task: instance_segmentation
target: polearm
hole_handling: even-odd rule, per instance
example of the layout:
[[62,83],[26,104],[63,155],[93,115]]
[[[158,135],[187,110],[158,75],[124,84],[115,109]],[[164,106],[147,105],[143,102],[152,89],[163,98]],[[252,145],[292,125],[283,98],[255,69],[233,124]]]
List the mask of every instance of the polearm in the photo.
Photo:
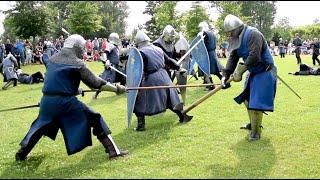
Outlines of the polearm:
[[[201,103],[217,92],[223,88],[223,85],[222,84],[218,86],[214,89],[209,92],[193,103],[181,112],[184,114],[185,114],[191,110],[196,107]],[[233,78],[232,77],[225,83],[227,84],[231,82],[232,80],[233,82]]]
[[[199,105],[201,103],[217,92],[222,89],[223,85],[220,85],[218,86],[213,90],[208,93],[193,103],[188,107],[181,112],[184,114],[188,112]],[[282,82],[296,95],[301,99],[302,99],[290,86],[277,75],[277,78]],[[227,84],[233,81],[233,80],[232,76],[226,83]]]
[[[124,88],[128,91],[131,90],[146,90],[163,89],[173,88],[190,87],[200,87],[216,85],[221,85],[219,84],[195,84],[193,85],[180,85],[164,86],[158,86],[142,87],[128,87]],[[89,92],[93,92],[102,91],[104,90],[96,89],[92,89],[88,90],[82,90],[82,96],[84,96],[84,93]]]
[[32,108],[36,107],[40,107],[40,104],[39,103],[35,105],[21,106],[23,107],[12,108],[1,110],[0,111],[1,112],[10,111],[24,109]]
[[218,84],[195,84],[193,85],[180,85],[164,86],[158,86],[142,87],[127,87],[126,90],[147,90],[160,89],[175,88],[191,87],[204,87],[209,86],[216,85]]
[[289,85],[279,76],[277,74],[277,77],[280,81],[286,85],[286,87],[288,87],[295,95],[301,99],[302,99]]

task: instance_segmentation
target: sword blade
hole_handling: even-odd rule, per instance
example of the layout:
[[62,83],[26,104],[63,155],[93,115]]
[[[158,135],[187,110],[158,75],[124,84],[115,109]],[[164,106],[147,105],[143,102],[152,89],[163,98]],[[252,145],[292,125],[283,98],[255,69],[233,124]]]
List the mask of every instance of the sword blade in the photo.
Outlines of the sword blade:
[[289,85],[279,76],[277,74],[277,77],[281,82],[285,84],[285,86],[291,90],[295,95],[301,99],[302,99]]

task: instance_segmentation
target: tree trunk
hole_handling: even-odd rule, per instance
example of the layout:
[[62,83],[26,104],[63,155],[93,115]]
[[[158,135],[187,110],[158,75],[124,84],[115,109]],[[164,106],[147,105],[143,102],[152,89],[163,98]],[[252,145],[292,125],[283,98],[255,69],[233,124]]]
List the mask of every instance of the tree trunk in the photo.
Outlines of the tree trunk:
[[33,38],[32,42],[33,50],[37,48],[36,47],[35,36],[32,36]]

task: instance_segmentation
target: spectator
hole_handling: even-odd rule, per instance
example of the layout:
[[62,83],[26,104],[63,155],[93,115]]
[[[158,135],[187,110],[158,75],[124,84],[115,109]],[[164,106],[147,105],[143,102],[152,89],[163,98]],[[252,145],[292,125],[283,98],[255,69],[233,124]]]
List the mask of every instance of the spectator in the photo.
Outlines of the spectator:
[[87,56],[88,54],[88,58],[91,58],[93,49],[93,45],[90,39],[88,39],[85,45]]
[[318,58],[319,54],[320,42],[319,43],[318,38],[314,38],[314,40],[311,44],[313,50],[312,55],[313,66],[314,65],[316,65],[316,60],[318,63],[319,66],[320,64],[320,62]]
[[293,44],[295,47],[295,51],[297,62],[297,64],[301,64],[301,56],[300,58],[301,50],[302,42],[300,38],[298,33],[295,34],[295,39],[293,40]]
[[42,52],[38,49],[36,49],[33,54],[34,59],[34,63],[40,62],[38,63],[43,64],[42,57]]
[[27,64],[31,64],[32,60],[32,53],[33,55],[32,50],[30,46],[26,46],[25,50],[26,58],[25,63]]
[[93,60],[96,61],[100,60],[99,50],[98,52],[98,50],[94,50]]
[[18,51],[20,59],[21,64],[24,65],[25,65],[25,47],[24,42],[22,42],[18,39],[16,42],[16,47]]
[[285,48],[284,43],[281,37],[279,40],[279,50],[280,56],[281,58],[285,58]]
[[99,50],[99,42],[97,38],[98,37],[95,37],[92,43],[93,43],[93,48],[94,52],[95,50]]
[[10,39],[7,39],[7,43],[5,45],[5,53],[6,55],[10,53],[11,55],[14,47],[12,43],[11,44]]

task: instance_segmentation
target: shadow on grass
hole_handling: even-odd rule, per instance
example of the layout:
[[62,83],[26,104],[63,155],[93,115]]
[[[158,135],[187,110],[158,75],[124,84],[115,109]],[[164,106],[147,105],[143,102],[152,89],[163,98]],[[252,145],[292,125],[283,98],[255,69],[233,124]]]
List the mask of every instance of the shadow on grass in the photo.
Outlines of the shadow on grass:
[[[105,171],[115,168],[112,164],[117,163],[108,159],[108,154],[105,153],[102,145],[96,141],[93,142],[94,147],[89,149],[87,148],[80,153],[87,152],[77,164],[71,164],[50,170],[50,165],[46,164],[49,168],[44,171],[37,171],[38,166],[42,163],[43,157],[41,158],[32,157],[32,153],[25,162],[13,162],[7,165],[7,168],[3,172],[0,177],[1,178],[65,178],[75,178],[81,175],[91,174],[95,170],[103,168]],[[178,120],[177,115],[173,114],[166,114],[165,116],[159,115],[151,117],[146,116],[146,124],[147,130],[142,132],[134,132],[132,126],[130,129],[126,128],[125,130],[118,134],[113,135],[113,138],[119,149],[129,150],[129,156],[119,158],[120,161],[125,161],[134,156],[138,158],[135,153],[147,147],[160,141],[165,141],[169,138],[168,135],[172,128],[179,125],[176,120]],[[53,155],[47,155],[47,158],[54,158]],[[105,164],[104,167],[100,165]],[[94,135],[93,138],[97,138]],[[119,164],[115,166],[119,166]]]
[[271,143],[269,139],[262,139],[256,142],[248,142],[246,138],[231,147],[231,149],[237,156],[238,162],[236,162],[236,166],[226,166],[226,164],[214,164],[208,168],[212,173],[212,178],[247,178],[270,178],[269,173],[272,169],[276,162],[276,157],[275,150]]
[[[105,104],[111,104],[118,100],[123,99],[121,98],[126,98],[125,96],[121,95],[116,95],[115,93],[111,92],[102,92],[99,94],[97,99],[92,99],[92,98],[95,94],[95,92],[91,92],[89,93],[85,93],[85,96],[89,96],[90,100],[88,103],[85,104],[88,106],[98,105]],[[112,95],[113,96],[101,97],[103,93],[108,93]],[[81,97],[80,95],[79,98]]]
[[45,157],[45,155],[42,155],[38,156],[33,156],[29,158],[28,159],[27,161],[23,162],[16,162],[14,161],[7,165],[8,169],[7,167],[0,176],[1,179],[16,178],[30,178],[34,176],[34,174],[43,161]]

